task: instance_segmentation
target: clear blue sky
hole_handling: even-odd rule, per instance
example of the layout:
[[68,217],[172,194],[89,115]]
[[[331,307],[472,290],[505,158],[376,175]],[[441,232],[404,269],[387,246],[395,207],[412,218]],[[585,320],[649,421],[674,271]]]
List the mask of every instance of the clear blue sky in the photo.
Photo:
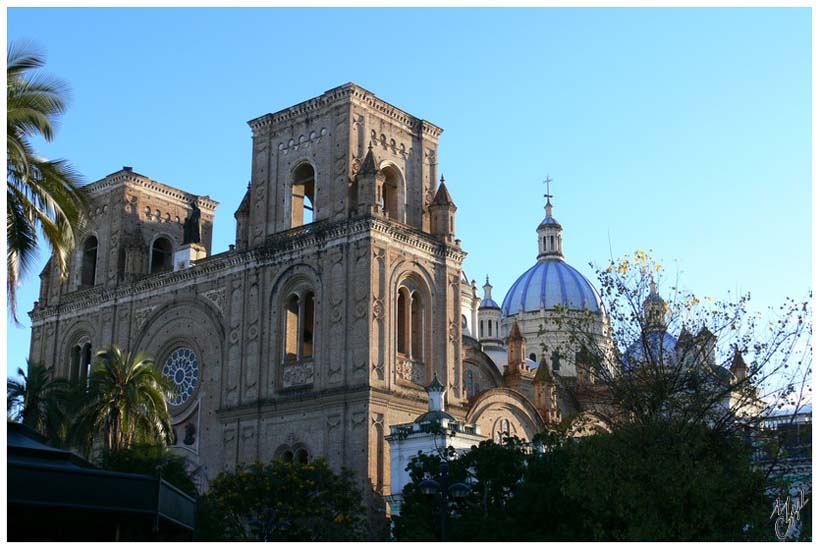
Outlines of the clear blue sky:
[[[554,180],[555,214],[564,226],[565,258],[592,279],[588,262],[602,263],[615,256],[650,247],[669,268],[679,267],[684,285],[701,296],[750,291],[757,309],[780,303],[785,296],[803,297],[811,285],[811,16],[810,9],[81,9],[8,9],[8,39],[35,41],[48,55],[47,70],[72,85],[72,103],[53,144],[37,144],[42,155],[70,159],[90,183],[126,165],[154,179],[219,200],[213,250],[222,252],[234,239],[234,214],[250,176],[251,135],[245,121],[305,100],[351,80],[406,111],[444,127],[438,163],[458,208],[457,232],[469,254],[465,266],[468,276],[481,282],[489,272],[498,302],[515,279],[536,261],[536,226],[543,215],[543,180],[548,171]],[[22,330],[9,323],[8,370],[24,365],[30,337],[28,318]],[[45,254],[19,294],[21,312],[29,311],[37,295],[39,270],[48,258]]]

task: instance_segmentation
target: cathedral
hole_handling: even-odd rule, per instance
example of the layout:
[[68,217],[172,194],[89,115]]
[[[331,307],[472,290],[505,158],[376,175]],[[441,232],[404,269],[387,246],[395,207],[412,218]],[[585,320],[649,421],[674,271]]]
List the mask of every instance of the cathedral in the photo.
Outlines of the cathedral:
[[481,293],[461,268],[467,253],[456,232],[457,206],[438,170],[437,149],[442,129],[382,100],[351,82],[291,107],[252,119],[251,181],[235,213],[235,243],[226,251],[211,252],[212,229],[217,201],[155,181],[127,166],[88,186],[93,213],[79,240],[65,281],[51,261],[42,272],[39,299],[33,308],[30,361],[55,367],[59,375],[77,381],[88,376],[95,351],[113,345],[132,352],[148,352],[177,387],[169,402],[175,433],[174,449],[196,465],[202,488],[221,471],[242,463],[279,458],[301,462],[323,456],[333,468],[347,467],[376,496],[390,495],[391,457],[388,441],[393,426],[410,425],[428,412],[428,389],[433,381],[441,386],[440,410],[480,438],[514,436],[529,440],[552,422],[582,409],[584,404],[565,398],[561,388],[590,382],[567,335],[555,323],[556,310],[592,315],[594,337],[605,338],[608,322],[599,295],[589,281],[563,259],[562,231],[549,197],[532,241],[534,264],[515,281],[499,306],[488,276]]

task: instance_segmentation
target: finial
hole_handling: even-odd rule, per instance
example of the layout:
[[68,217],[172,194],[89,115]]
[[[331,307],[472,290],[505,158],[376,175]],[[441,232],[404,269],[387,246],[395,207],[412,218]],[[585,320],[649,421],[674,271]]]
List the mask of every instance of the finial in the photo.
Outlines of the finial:
[[372,139],[369,143],[368,148],[369,151],[372,151],[372,146],[373,144]]
[[489,276],[487,273],[486,278],[486,284],[490,284],[489,280]]
[[445,184],[445,178],[443,174],[442,174],[440,178],[440,184],[443,185]]
[[550,183],[553,181],[548,174],[545,179],[543,183],[546,183],[547,193],[544,195],[546,199],[547,197],[547,204],[551,204],[551,199],[553,195],[550,194]]
[[657,288],[656,284],[654,280],[654,276],[650,275],[650,294],[657,294]]

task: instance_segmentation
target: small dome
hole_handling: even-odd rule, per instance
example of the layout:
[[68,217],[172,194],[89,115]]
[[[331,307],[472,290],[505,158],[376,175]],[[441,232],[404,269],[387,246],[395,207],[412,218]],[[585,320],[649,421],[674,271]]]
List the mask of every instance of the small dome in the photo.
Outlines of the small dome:
[[539,227],[553,225],[551,226],[556,226],[561,227],[560,223],[553,217],[551,215],[547,215],[542,221],[539,225]]
[[557,305],[572,310],[584,310],[601,313],[602,309],[600,297],[589,281],[579,272],[560,258],[551,257],[540,260],[516,280],[506,295],[501,308],[503,316],[508,317],[523,311],[532,312],[542,309],[554,309]]
[[627,370],[647,362],[646,355],[646,351],[648,350],[653,363],[660,364],[662,359],[664,365],[672,365],[675,359],[677,340],[670,333],[662,331],[653,331],[646,334],[646,346],[640,338],[631,344],[625,353],[623,359],[624,368]]
[[491,298],[487,298],[483,300],[482,300],[480,304],[479,309],[485,308],[494,309],[500,309],[500,308],[496,302]]

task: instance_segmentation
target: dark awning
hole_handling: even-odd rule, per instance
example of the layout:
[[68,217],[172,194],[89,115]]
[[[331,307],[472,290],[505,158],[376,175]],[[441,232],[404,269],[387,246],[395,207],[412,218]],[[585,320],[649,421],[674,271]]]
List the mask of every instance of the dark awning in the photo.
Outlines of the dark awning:
[[154,516],[188,530],[194,530],[195,499],[162,479],[153,476],[116,472],[99,469],[75,454],[46,445],[40,435],[18,423],[8,423],[7,453],[7,505],[32,506],[65,509],[81,509]]

